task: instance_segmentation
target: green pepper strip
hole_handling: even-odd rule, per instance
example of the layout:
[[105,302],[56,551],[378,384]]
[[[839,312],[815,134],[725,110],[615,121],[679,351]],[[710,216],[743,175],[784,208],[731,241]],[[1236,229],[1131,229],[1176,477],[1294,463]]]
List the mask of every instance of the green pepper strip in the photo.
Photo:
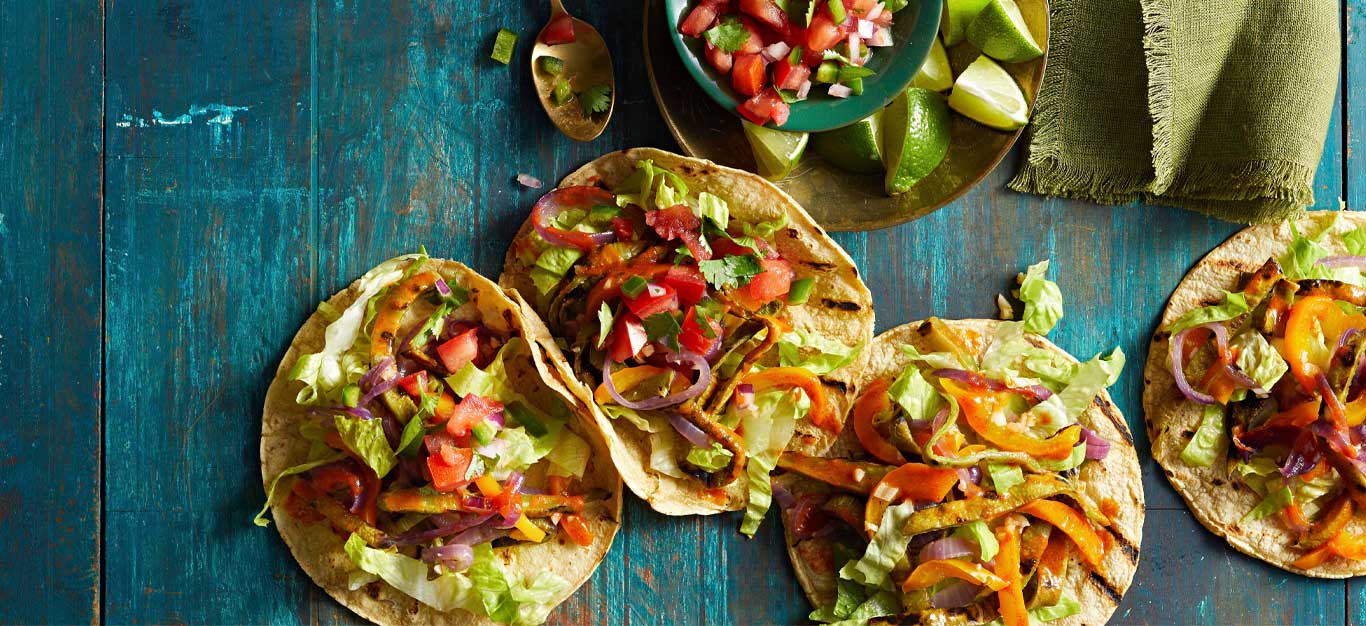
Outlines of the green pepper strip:
[[988,519],[1010,512],[1031,501],[1066,493],[1070,490],[1067,484],[1050,475],[1031,475],[1026,477],[1025,483],[996,498],[976,498],[952,501],[913,513],[901,530],[904,535],[911,536],[957,526],[974,521]]

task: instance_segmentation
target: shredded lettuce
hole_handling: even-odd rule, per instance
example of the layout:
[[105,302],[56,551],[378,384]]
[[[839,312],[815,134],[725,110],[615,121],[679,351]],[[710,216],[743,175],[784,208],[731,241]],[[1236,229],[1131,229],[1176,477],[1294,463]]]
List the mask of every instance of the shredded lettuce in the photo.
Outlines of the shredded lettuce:
[[1181,460],[1188,465],[1195,467],[1209,467],[1227,447],[1227,437],[1225,431],[1225,407],[1217,404],[1205,406],[1201,421],[1195,434],[1179,455]]
[[1020,299],[1025,304],[1022,320],[1027,331],[1041,335],[1047,335],[1063,316],[1063,297],[1057,284],[1045,278],[1049,265],[1049,260],[1044,260],[1028,268],[1021,282],[1020,289]]
[[1366,255],[1366,227],[1360,227],[1343,234],[1341,240],[1350,255],[1357,256]]
[[476,604],[470,579],[464,575],[456,573],[446,573],[429,581],[429,565],[419,560],[392,551],[375,549],[368,546],[359,535],[353,533],[345,543],[345,551],[355,565],[363,571],[379,577],[394,588],[439,611],[462,609],[484,613]]
[[1166,330],[1173,334],[1192,327],[1212,322],[1218,322],[1230,320],[1249,312],[1250,307],[1244,294],[1226,291],[1224,298],[1219,304],[1202,307],[1189,311],[1170,324]]
[[495,479],[503,480],[513,471],[523,471],[538,461],[549,452],[549,448],[538,450],[535,441],[522,427],[502,428],[495,439],[495,443],[482,449],[496,451],[492,456],[484,456],[492,467],[487,470]]
[[649,420],[634,409],[613,404],[605,404],[599,406],[610,418],[617,419],[624,419],[643,432],[648,433],[656,432],[657,428]]
[[266,491],[266,500],[262,508],[253,519],[255,525],[263,527],[269,526],[269,520],[265,516],[274,497],[275,492],[281,479],[288,476],[295,475],[338,461],[346,457],[341,451],[318,459],[286,468],[274,477]]
[[[368,358],[354,351],[359,339],[363,339],[361,331],[374,297],[391,284],[403,278],[405,272],[400,267],[405,261],[426,259],[426,254],[410,254],[387,260],[369,271],[358,280],[358,296],[324,329],[324,347],[320,352],[301,356],[290,370],[287,378],[304,383],[304,388],[297,393],[296,400],[300,405],[313,405],[321,403],[338,403],[340,391],[348,384],[355,383],[368,369]],[[327,314],[336,314],[335,309],[328,305]]]
[[793,436],[798,416],[809,404],[808,400],[783,391],[770,391],[755,395],[755,410],[747,411],[741,419],[742,432],[749,458],[746,468],[749,484],[747,505],[740,532],[752,538],[771,505],[771,491],[770,474],[776,466],[777,460]]
[[781,366],[800,366],[817,375],[827,374],[852,362],[862,349],[863,343],[851,347],[814,333],[798,330],[781,335],[777,345]]
[[948,352],[921,353],[916,347],[904,343],[901,347],[902,351],[910,360],[923,362],[935,369],[956,369],[973,368],[974,364],[961,361],[958,356]]
[[1293,502],[1294,498],[1293,494],[1289,487],[1283,487],[1271,492],[1240,520],[1238,524],[1245,524],[1251,521],[1262,519],[1278,512]]
[[727,228],[729,219],[729,208],[726,201],[714,195],[704,191],[699,193],[697,201],[699,217],[709,219],[723,232]]
[[348,415],[336,415],[334,421],[339,435],[348,448],[355,453],[382,478],[397,464],[397,457],[387,440],[380,419],[361,419]]
[[905,554],[911,538],[902,532],[902,528],[915,510],[915,502],[908,501],[886,508],[878,528],[860,560],[848,563],[839,571],[839,576],[867,586],[881,588],[887,584],[891,570]]
[[[1331,221],[1317,233],[1300,235],[1293,220],[1290,224],[1293,237],[1284,254],[1277,259],[1281,266],[1286,277],[1292,280],[1315,279],[1331,279],[1359,286],[1366,286],[1366,280],[1359,269],[1350,267],[1342,268],[1331,268],[1318,264],[1320,260],[1330,255],[1330,251],[1323,244],[1324,239],[1337,231],[1341,217],[1339,213],[1334,215]],[[1359,246],[1365,235],[1357,234],[1353,231],[1340,236],[1349,250],[1354,246]]]
[[979,561],[988,562],[992,560],[999,550],[999,544],[993,532],[983,520],[975,520],[956,528],[953,535],[972,541],[979,546]]
[[693,446],[685,457],[687,461],[698,468],[708,472],[718,471],[728,466],[733,455],[718,443],[713,442],[710,447],[705,448]]
[[1016,365],[1019,360],[1032,346],[1025,337],[1025,324],[1021,322],[1003,322],[997,325],[990,343],[981,357],[981,366],[984,373],[989,376],[1009,381],[1017,377]]
[[560,434],[559,441],[545,457],[549,463],[548,474],[555,476],[567,476],[581,478],[585,472],[588,461],[592,453],[591,448],[586,440],[574,433],[566,430]]
[[[1061,596],[1057,604],[1033,608],[1028,611],[1030,624],[1043,623],[1064,619],[1076,615],[1081,612],[1081,604],[1076,600],[1066,596]],[[1004,626],[1003,618],[997,618],[985,626]]]
[[570,586],[567,580],[548,570],[542,570],[530,581],[507,573],[498,561],[490,544],[482,544],[474,548],[475,558],[468,575],[485,614],[495,621],[512,625],[539,624],[544,622],[553,606],[553,600]]
[[1004,494],[1014,487],[1024,483],[1023,471],[1019,466],[1003,463],[988,463],[986,466],[987,472],[997,493]]
[[771,221],[749,222],[742,222],[741,224],[743,235],[765,239],[771,238],[777,231],[788,225],[788,217],[786,213],[782,213],[777,219]]
[[1251,330],[1247,330],[1236,335],[1230,342],[1230,347],[1239,350],[1234,364],[1260,385],[1263,390],[1269,391],[1288,370],[1288,365],[1280,353],[1265,338],[1262,334]]
[[776,465],[777,454],[767,453],[749,459],[745,469],[748,478],[747,501],[744,517],[739,532],[749,537],[753,537],[771,505],[772,495],[771,478],[770,474]]
[[1096,396],[1117,380],[1126,362],[1125,354],[1117,346],[1108,357],[1098,356],[1073,368],[1063,390],[1032,408],[1030,412],[1035,424],[1050,434],[1071,424],[1091,406]]
[[915,420],[925,420],[932,419],[942,406],[937,390],[927,382],[916,365],[912,363],[908,365],[889,387],[887,392],[890,398],[904,410],[908,419]]

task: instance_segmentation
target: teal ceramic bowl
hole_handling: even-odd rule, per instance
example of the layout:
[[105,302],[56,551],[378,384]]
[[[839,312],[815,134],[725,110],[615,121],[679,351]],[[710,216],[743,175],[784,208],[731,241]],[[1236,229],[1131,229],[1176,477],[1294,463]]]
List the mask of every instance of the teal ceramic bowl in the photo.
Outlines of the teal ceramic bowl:
[[[829,96],[821,86],[814,87],[808,99],[792,104],[790,118],[780,129],[787,131],[818,132],[846,126],[866,117],[886,106],[900,93],[906,89],[926,59],[938,30],[943,0],[911,0],[908,6],[895,13],[892,29],[894,46],[876,49],[866,67],[875,71],[875,75],[863,79],[864,89],[863,94],[842,99]],[[730,76],[719,74],[705,62],[703,39],[680,35],[678,27],[689,11],[700,0],[664,0],[665,12],[674,45],[690,75],[713,100],[738,117],[737,107],[747,98],[732,89]]]

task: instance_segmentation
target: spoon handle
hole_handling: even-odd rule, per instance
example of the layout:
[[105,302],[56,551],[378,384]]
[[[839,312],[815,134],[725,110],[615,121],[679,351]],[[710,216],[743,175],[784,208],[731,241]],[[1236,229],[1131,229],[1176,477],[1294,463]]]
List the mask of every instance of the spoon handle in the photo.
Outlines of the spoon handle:
[[550,0],[552,18],[568,13],[563,6],[562,0]]

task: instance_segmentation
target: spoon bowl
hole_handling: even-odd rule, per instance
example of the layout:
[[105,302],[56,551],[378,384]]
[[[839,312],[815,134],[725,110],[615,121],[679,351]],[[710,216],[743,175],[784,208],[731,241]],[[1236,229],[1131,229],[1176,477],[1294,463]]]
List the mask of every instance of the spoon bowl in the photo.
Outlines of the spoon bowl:
[[[551,19],[537,36],[530,60],[533,79],[539,100],[552,123],[570,138],[580,141],[592,141],[603,132],[614,111],[616,94],[614,71],[609,49],[598,31],[586,22],[570,16],[574,24],[575,42],[552,45],[543,42],[546,31],[557,18],[568,15],[561,0],[551,0]],[[586,115],[576,98],[557,107],[551,97],[557,78],[566,78],[577,95],[595,85],[606,84],[611,87],[608,111],[594,115]],[[550,75],[540,69],[539,58],[547,56],[558,58],[564,63],[559,77]]]

